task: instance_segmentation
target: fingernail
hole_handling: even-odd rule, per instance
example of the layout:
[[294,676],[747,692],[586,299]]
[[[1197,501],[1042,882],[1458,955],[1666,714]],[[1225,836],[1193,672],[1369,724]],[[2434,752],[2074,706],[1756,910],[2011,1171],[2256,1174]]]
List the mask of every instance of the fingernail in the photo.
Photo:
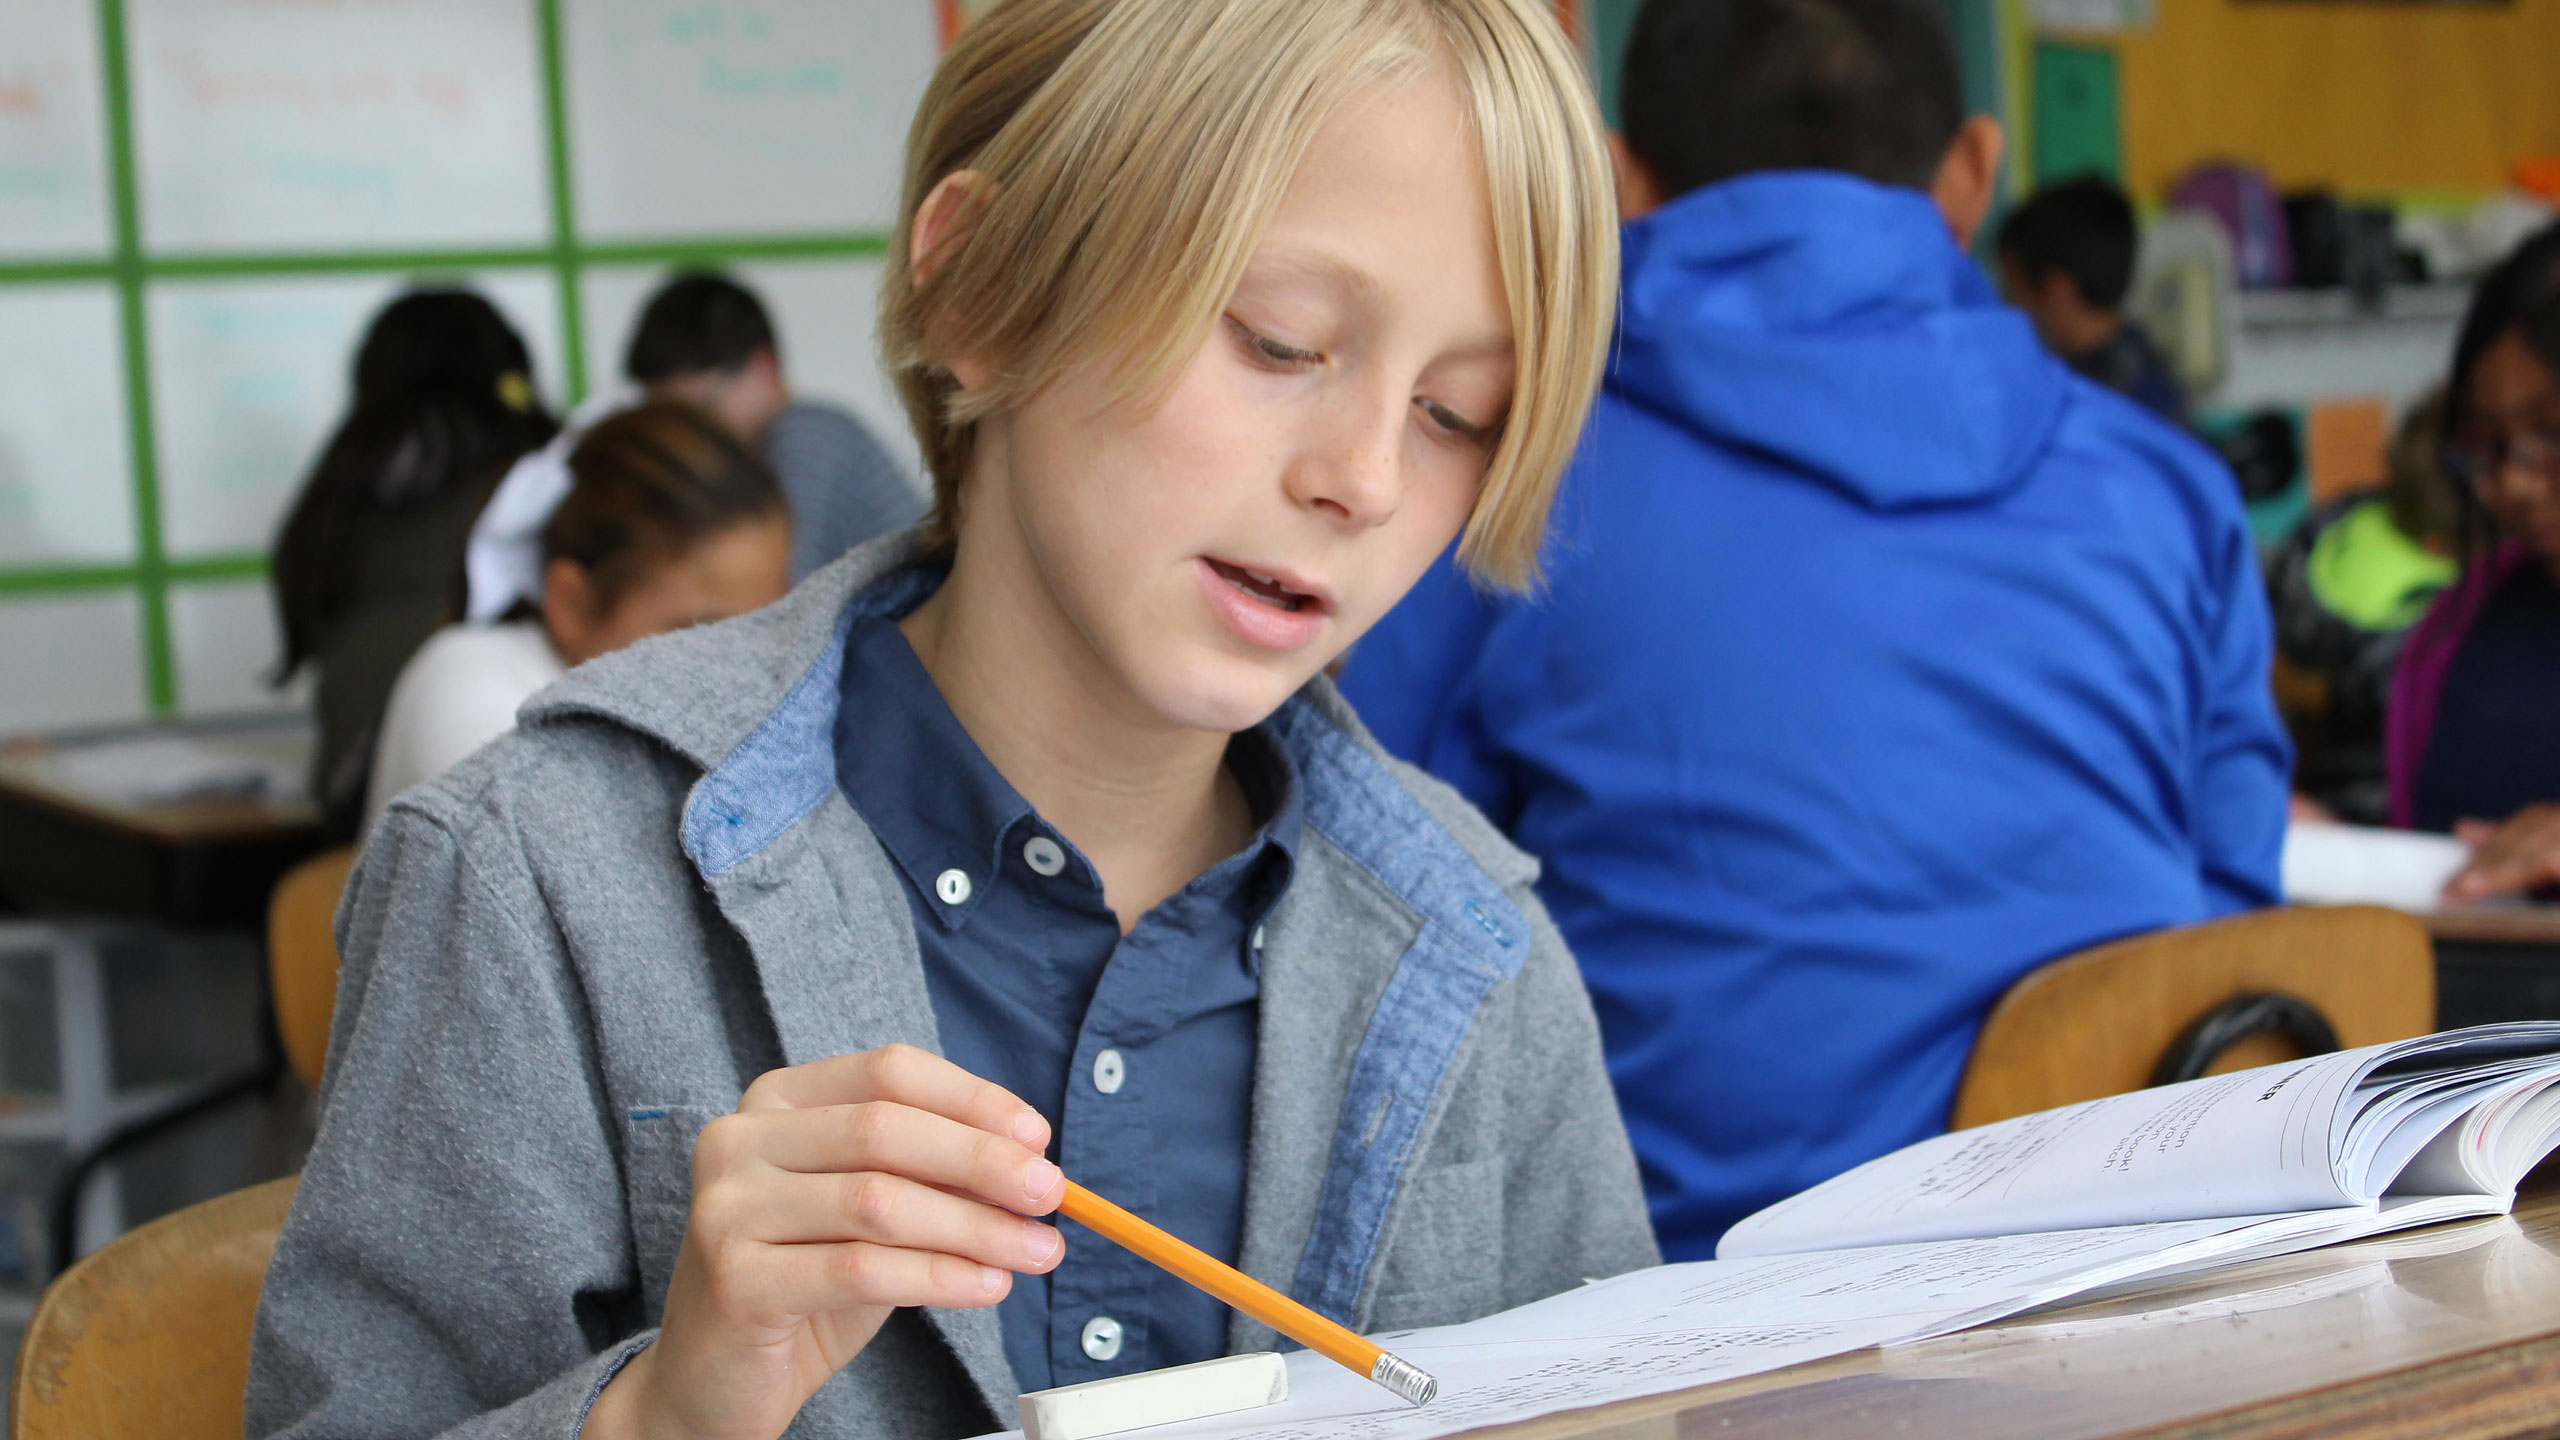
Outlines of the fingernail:
[[1004,1284],[1007,1271],[992,1267],[981,1266],[981,1275],[980,1286],[982,1295],[991,1297],[997,1294]]
[[1059,1167],[1044,1159],[1036,1159],[1026,1168],[1024,1185],[1026,1194],[1035,1200],[1047,1196],[1062,1176]]
[[1027,1108],[1022,1111],[1013,1125],[1012,1136],[1027,1148],[1036,1149],[1044,1148],[1048,1132],[1046,1123],[1036,1111]]
[[1028,1262],[1036,1267],[1046,1265],[1057,1253],[1062,1242],[1059,1233],[1049,1226],[1033,1224],[1024,1226],[1023,1251]]

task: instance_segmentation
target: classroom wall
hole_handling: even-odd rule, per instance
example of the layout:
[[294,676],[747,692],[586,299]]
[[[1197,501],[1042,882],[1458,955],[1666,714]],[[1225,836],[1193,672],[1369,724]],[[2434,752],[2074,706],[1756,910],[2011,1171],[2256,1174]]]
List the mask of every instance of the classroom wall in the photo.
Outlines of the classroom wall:
[[2385,0],[2158,0],[2152,25],[2117,36],[2127,184],[2139,195],[2157,199],[2183,170],[2201,160],[2237,156],[2266,165],[2281,189],[2325,184],[2350,195],[2475,194],[2499,188],[2515,160],[2560,152],[2560,0]]
[[848,403],[912,457],[902,418],[872,357],[873,294],[905,127],[958,5],[937,0],[0,0],[0,732],[292,703],[262,684],[275,648],[263,577],[266,544],[344,398],[346,368],[363,324],[383,301],[418,276],[480,285],[527,337],[545,399],[561,407],[612,377],[637,304],[672,263],[728,263],[766,293],[800,388]]

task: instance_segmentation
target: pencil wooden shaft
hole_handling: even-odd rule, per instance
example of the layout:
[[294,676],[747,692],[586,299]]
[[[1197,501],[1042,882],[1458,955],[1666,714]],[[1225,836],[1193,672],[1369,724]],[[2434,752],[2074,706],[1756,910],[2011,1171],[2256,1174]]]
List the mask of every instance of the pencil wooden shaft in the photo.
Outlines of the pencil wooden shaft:
[[1058,1212],[1365,1378],[1372,1378],[1382,1348],[1272,1288],[1223,1263],[1070,1180]]

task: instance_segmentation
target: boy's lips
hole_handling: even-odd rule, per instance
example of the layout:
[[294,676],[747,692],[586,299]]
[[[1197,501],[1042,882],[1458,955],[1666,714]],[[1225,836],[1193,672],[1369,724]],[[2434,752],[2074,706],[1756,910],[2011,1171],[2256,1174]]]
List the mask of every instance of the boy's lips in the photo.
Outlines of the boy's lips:
[[1195,564],[1195,573],[1211,610],[1231,634],[1258,648],[1284,653],[1298,651],[1315,640],[1325,628],[1333,607],[1333,597],[1321,586],[1291,572],[1244,564],[1203,556]]
[[1329,614],[1333,608],[1332,595],[1319,583],[1311,581],[1283,568],[1234,562],[1216,557],[1203,557],[1204,563],[1222,579],[1242,592],[1277,608],[1295,613],[1311,610]]

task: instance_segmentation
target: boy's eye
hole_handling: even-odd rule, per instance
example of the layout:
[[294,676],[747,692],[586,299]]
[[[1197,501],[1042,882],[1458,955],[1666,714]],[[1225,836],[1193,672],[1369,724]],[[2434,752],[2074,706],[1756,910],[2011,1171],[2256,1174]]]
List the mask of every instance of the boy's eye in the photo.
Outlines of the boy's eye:
[[1226,316],[1226,323],[1248,349],[1265,362],[1279,368],[1300,368],[1320,361],[1323,357],[1317,352],[1287,345],[1263,335],[1231,316]]
[[1481,444],[1488,444],[1491,438],[1486,428],[1468,420],[1442,404],[1424,397],[1416,397],[1416,403],[1435,426],[1450,434]]

